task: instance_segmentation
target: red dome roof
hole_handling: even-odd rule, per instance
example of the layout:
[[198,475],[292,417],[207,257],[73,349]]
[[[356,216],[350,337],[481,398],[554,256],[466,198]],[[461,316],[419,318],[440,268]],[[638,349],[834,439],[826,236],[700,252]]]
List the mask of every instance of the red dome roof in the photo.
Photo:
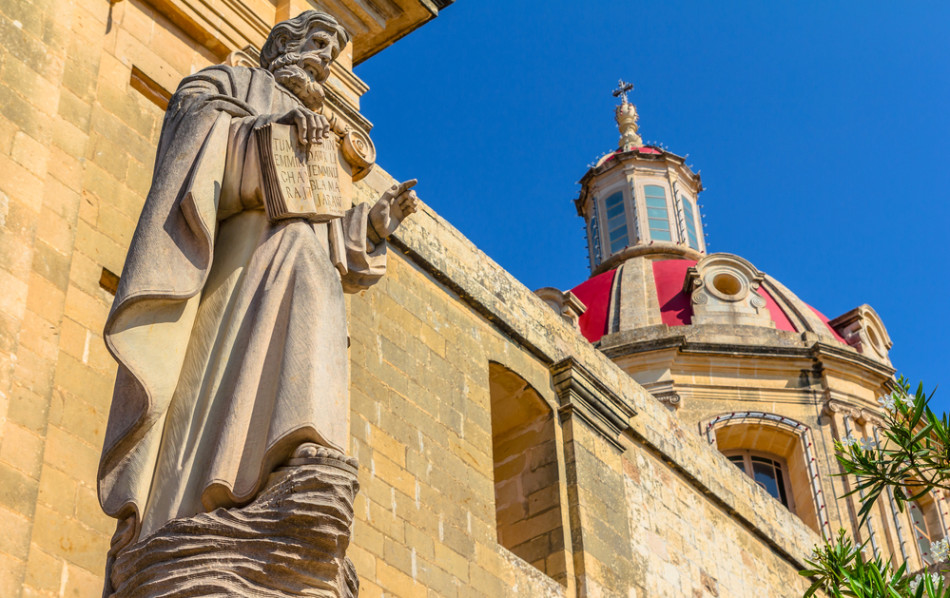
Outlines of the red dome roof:
[[578,322],[583,335],[592,343],[597,341],[606,333],[607,318],[611,292],[616,272],[616,268],[593,277],[571,290],[586,307],[586,311],[579,317]]
[[[652,262],[653,274],[662,322],[669,326],[691,325],[693,312],[690,298],[683,290],[684,282],[688,268],[695,266],[697,262],[692,260],[669,259]],[[571,290],[588,308],[579,319],[580,330],[590,342],[596,342],[606,333],[612,293],[617,270],[613,269],[595,276]],[[802,332],[794,327],[788,316],[766,289],[760,287],[755,291],[763,298],[776,329],[792,332]],[[828,318],[812,307],[808,306],[823,322],[835,339],[844,344],[844,340],[828,323]]]

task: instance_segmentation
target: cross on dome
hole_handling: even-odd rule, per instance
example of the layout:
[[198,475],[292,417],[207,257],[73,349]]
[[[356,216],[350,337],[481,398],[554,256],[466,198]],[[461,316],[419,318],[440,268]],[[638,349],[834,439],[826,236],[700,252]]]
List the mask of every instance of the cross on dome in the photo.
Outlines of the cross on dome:
[[614,97],[621,97],[622,103],[627,104],[628,102],[626,94],[634,88],[633,84],[626,82],[622,79],[620,79],[618,88],[612,92]]

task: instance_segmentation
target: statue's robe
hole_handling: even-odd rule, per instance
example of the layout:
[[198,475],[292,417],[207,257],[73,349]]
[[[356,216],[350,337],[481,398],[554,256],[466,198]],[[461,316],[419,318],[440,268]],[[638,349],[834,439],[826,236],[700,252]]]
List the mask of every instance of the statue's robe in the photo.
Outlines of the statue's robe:
[[105,512],[118,519],[134,518],[133,538],[142,539],[171,519],[246,503],[258,493],[271,471],[305,441],[345,451],[348,443],[348,368],[344,289],[353,292],[374,283],[385,270],[385,242],[376,247],[367,240],[368,205],[356,204],[343,218],[320,224],[299,219],[270,223],[263,209],[253,129],[271,115],[280,115],[301,104],[265,70],[217,66],[186,78],[170,101],[161,136],[152,185],[130,247],[116,297],[105,328],[105,342],[119,365],[98,477],[100,501]]

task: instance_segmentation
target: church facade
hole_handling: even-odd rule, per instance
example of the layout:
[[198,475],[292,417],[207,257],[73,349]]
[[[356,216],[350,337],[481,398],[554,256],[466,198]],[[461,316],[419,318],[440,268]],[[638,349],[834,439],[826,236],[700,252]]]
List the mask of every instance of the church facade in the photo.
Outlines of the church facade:
[[[640,141],[637,112],[621,88],[617,116],[621,143],[584,174],[575,207],[587,225],[592,276],[571,290],[528,290],[426,205],[392,237],[388,276],[375,287],[347,299],[350,346],[350,453],[361,464],[350,555],[366,597],[449,596],[797,596],[809,585],[798,573],[812,549],[843,527],[877,554],[919,569],[928,564],[930,542],[946,537],[947,515],[944,497],[924,497],[903,514],[882,499],[866,525],[857,527],[855,498],[843,498],[850,480],[835,475],[834,440],[876,438],[881,396],[893,384],[886,328],[866,304],[829,320],[756,265],[732,254],[706,254],[699,202],[703,182],[678,155]],[[181,78],[209,65],[251,63],[273,24],[312,6],[337,16],[354,38],[333,69],[328,97],[338,124],[354,134],[367,170],[349,192],[355,202],[369,202],[394,182],[372,150],[371,125],[359,112],[359,97],[369,89],[351,69],[437,16],[447,0],[73,0],[0,1],[0,28],[5,45],[0,61],[0,507],[0,596],[98,596],[114,521],[101,513],[96,494],[96,474],[116,368],[102,341],[102,331],[150,180],[164,109]]]

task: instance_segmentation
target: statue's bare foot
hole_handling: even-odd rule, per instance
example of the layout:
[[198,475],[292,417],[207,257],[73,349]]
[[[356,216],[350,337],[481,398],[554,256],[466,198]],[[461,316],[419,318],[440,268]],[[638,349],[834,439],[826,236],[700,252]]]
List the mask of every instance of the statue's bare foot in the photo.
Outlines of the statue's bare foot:
[[319,445],[315,443],[303,443],[297,447],[291,456],[291,464],[298,460],[318,460],[333,459],[338,460],[354,468],[358,468],[358,463],[357,459],[350,457],[335,449]]
[[293,459],[311,459],[320,456],[327,456],[327,449],[314,443],[303,443],[297,447],[291,457]]

